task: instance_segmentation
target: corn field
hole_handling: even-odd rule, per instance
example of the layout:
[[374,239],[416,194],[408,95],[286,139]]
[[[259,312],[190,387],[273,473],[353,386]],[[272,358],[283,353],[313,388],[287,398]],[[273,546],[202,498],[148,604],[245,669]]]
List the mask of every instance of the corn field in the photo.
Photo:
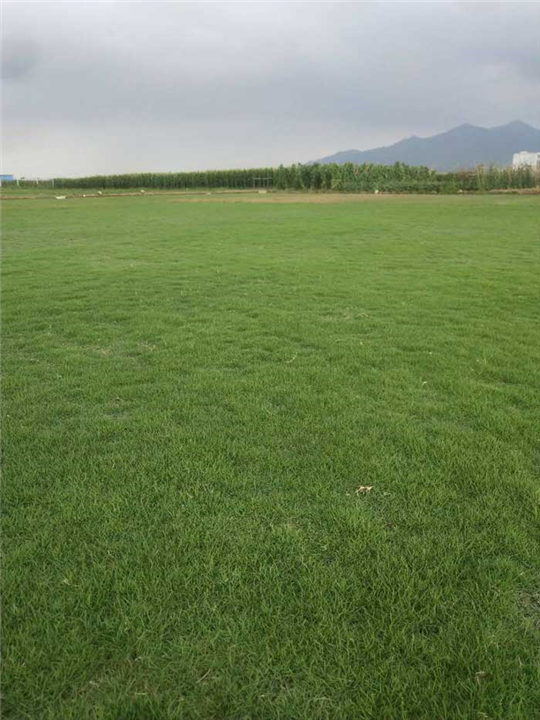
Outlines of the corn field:
[[[129,174],[72,178],[56,178],[39,183],[43,185],[51,185],[59,189],[93,189],[97,190],[116,189],[204,190],[217,189],[241,190],[259,189],[357,192],[428,193],[451,193],[471,191],[486,191],[498,189],[516,189],[536,187],[540,180],[538,173],[529,168],[512,169],[508,168],[480,167],[473,170],[448,173],[441,173],[425,167],[410,166],[397,162],[393,165],[355,164],[330,164],[296,165],[238,170],[214,170],[193,172]],[[21,181],[19,186],[34,185],[36,181]]]

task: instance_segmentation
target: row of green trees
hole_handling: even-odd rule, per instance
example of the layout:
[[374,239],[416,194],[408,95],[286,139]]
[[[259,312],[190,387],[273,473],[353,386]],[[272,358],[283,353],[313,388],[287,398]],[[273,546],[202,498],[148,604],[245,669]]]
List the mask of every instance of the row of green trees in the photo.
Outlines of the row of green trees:
[[520,189],[536,187],[540,184],[540,174],[529,167],[515,168],[480,167],[470,171],[450,173],[440,176],[450,189],[469,191],[485,191],[501,189]]
[[223,170],[192,172],[130,174],[76,178],[54,178],[54,186],[59,188],[86,189],[159,189],[182,190],[209,189],[258,189],[360,192],[384,192],[449,193],[463,191],[488,191],[494,189],[529,188],[539,184],[538,174],[528,168],[511,169],[490,167],[463,172],[439,173],[426,167],[410,166],[397,162],[393,165],[355,164],[324,164],[280,166],[276,168],[261,168],[241,170]]

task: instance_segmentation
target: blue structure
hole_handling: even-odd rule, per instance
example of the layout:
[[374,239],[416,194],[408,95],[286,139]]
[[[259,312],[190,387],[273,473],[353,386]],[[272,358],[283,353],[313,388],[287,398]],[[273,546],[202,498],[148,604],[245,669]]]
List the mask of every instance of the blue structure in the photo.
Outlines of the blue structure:
[[0,183],[9,182],[15,182],[15,177],[12,175],[5,174],[1,174],[0,177]]

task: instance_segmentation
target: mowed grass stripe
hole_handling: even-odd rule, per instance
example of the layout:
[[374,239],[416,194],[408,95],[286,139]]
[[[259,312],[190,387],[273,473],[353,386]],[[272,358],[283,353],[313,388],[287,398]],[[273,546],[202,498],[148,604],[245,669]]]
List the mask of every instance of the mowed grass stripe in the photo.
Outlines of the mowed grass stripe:
[[3,204],[3,714],[13,718],[477,718],[534,718],[540,705],[539,510],[539,200],[535,197],[439,197],[338,204],[198,203],[156,197]]

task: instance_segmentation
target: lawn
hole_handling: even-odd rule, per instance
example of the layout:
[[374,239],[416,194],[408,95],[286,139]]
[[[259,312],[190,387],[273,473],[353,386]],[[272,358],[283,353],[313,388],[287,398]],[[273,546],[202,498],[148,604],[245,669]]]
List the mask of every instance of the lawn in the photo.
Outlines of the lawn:
[[540,197],[382,197],[346,202],[280,202],[279,196],[252,202],[156,197],[2,201],[3,477],[3,718],[51,720],[246,719],[418,720],[529,720],[540,717],[540,412]]

